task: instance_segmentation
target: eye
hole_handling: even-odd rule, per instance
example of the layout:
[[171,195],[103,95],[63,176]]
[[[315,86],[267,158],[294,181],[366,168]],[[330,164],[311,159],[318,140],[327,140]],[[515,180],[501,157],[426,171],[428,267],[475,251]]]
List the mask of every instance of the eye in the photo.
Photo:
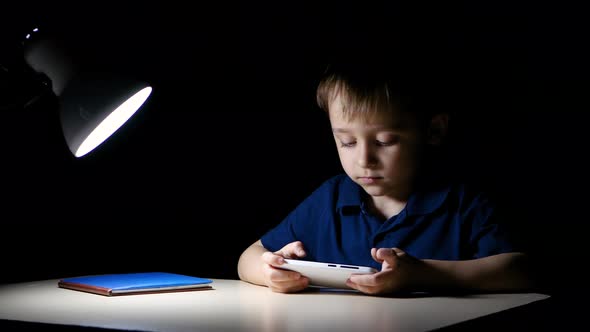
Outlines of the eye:
[[346,142],[340,141],[340,146],[343,147],[352,147],[357,143],[353,141],[354,142]]
[[396,136],[386,140],[377,140],[376,143],[379,146],[391,146],[397,144],[399,141],[399,137]]

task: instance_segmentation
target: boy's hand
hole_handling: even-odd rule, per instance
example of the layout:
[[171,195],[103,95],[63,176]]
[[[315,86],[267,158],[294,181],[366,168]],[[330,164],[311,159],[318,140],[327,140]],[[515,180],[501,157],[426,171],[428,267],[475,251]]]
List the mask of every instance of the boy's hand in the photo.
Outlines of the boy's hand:
[[284,258],[293,259],[306,257],[306,253],[301,242],[299,240],[288,244],[276,252],[266,252],[261,256],[264,263],[263,272],[266,285],[273,291],[283,293],[295,292],[300,291],[308,287],[309,280],[298,272],[285,270],[279,268],[284,262]]
[[374,260],[382,264],[382,268],[380,272],[368,275],[359,275],[361,274],[352,275],[347,282],[347,285],[364,293],[375,295],[410,290],[413,285],[413,280],[418,277],[421,269],[421,261],[409,255],[403,251],[397,248],[371,248],[371,254]]

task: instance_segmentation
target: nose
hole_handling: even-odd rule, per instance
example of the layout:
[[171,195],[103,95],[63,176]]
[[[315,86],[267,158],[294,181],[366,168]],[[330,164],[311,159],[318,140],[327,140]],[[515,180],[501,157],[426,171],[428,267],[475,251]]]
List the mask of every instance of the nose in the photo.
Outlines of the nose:
[[363,168],[369,168],[374,167],[377,163],[377,159],[375,155],[374,150],[370,145],[365,143],[366,144],[357,144],[357,164]]

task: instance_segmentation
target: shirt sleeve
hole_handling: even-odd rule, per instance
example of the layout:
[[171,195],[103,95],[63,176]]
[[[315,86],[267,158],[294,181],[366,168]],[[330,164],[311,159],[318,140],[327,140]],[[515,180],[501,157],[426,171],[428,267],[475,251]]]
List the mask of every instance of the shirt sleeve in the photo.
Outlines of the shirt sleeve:
[[470,246],[472,249],[472,258],[480,258],[502,253],[515,252],[524,250],[523,246],[518,240],[510,224],[514,222],[505,208],[494,201],[484,194],[479,194],[473,201],[471,208],[472,219],[470,237]]
[[276,251],[288,244],[295,241],[301,241],[308,255],[308,259],[314,257],[316,238],[318,234],[318,229],[321,218],[333,205],[335,188],[336,188],[335,179],[332,179],[325,182],[313,192],[292,211],[277,225],[268,231],[261,237],[261,241],[264,247],[270,251]]
[[302,203],[294,210],[280,223],[265,233],[261,238],[262,245],[268,250],[273,252],[279,250],[287,244],[301,239],[296,234],[295,228],[298,226],[298,210],[306,208]]

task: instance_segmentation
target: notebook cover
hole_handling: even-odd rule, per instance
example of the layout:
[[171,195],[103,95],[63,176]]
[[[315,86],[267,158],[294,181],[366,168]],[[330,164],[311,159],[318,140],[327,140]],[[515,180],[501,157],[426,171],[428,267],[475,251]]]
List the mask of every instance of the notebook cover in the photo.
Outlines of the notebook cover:
[[69,289],[109,296],[139,294],[184,291],[211,289],[212,280],[208,279],[178,274],[162,272],[145,272],[143,273],[112,274],[84,276],[68,278],[65,278],[58,281],[58,287]]

